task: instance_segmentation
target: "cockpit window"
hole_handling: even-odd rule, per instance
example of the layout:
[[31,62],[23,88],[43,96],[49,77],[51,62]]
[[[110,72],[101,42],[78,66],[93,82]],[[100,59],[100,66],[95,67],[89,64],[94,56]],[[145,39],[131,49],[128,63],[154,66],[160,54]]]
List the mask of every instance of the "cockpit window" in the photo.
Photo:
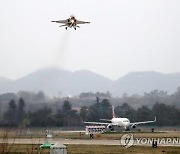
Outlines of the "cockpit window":
[[123,122],[130,122],[128,120],[124,120]]

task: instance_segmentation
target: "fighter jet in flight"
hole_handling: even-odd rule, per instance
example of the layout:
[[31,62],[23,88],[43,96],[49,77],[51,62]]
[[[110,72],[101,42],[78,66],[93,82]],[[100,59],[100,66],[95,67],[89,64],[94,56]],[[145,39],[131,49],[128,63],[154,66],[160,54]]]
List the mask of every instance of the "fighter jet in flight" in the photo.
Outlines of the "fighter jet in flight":
[[68,27],[71,28],[73,27],[76,31],[77,26],[79,28],[81,27],[77,25],[80,24],[86,24],[91,22],[89,22],[81,21],[76,19],[75,16],[71,15],[70,18],[69,18],[65,20],[51,21],[54,22],[59,23],[64,25],[60,25],[59,27],[65,27],[66,31]]

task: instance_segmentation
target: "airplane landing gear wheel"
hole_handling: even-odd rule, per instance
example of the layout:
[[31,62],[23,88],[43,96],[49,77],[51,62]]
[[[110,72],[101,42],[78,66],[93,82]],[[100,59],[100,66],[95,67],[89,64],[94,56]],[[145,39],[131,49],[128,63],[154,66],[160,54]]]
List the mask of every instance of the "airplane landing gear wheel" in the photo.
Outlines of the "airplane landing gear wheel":
[[67,27],[64,28],[67,30]]

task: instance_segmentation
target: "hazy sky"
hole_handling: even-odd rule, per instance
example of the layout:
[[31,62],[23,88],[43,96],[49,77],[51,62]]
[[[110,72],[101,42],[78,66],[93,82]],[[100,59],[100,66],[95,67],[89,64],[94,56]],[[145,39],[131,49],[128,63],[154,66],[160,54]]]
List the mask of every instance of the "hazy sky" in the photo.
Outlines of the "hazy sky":
[[[164,73],[180,72],[180,0],[90,0],[79,0],[75,1],[69,0],[0,0],[0,76],[15,79],[22,77],[29,73],[42,68],[55,67],[72,71],[86,69],[112,79],[116,79],[130,72],[137,71],[156,71]],[[59,28],[58,24],[50,22],[53,20],[67,19],[72,13],[78,19],[92,22],[91,24],[83,25],[78,30],[70,29],[67,31],[63,28]]]

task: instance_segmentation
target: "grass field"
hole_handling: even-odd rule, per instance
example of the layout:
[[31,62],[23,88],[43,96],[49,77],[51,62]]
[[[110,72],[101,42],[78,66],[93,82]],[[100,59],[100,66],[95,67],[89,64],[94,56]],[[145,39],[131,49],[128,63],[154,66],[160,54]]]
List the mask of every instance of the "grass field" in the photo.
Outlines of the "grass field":
[[[40,153],[44,154],[49,153],[49,149],[39,149],[39,147],[41,143],[38,142],[38,144],[33,144],[33,140],[34,138],[38,138],[45,139],[45,131],[40,129],[36,130],[33,129],[27,133],[27,130],[11,129],[12,130],[5,129],[1,129],[0,132],[0,140],[2,141],[0,144],[0,154],[6,153],[13,154],[31,154]],[[106,145],[89,145],[69,144],[67,145],[68,149],[68,154],[131,154],[135,153],[140,154],[146,154],[144,153],[151,154],[162,154],[164,150],[164,154],[179,154],[180,152],[180,145],[179,147],[171,146],[173,147],[168,147],[158,146],[157,148],[153,148],[150,146],[133,146],[127,149],[124,148],[120,145],[112,145],[114,146]],[[180,131],[165,131],[163,132],[129,132],[109,133],[101,134],[101,137],[97,140],[105,139],[109,140],[110,139],[114,139],[119,140],[123,134],[128,133],[133,133],[134,137],[139,138],[146,138],[144,137],[151,138],[160,138],[173,137],[180,138]],[[89,137],[90,136],[83,134],[85,133],[73,132],[60,131],[56,130],[58,131],[53,131],[53,138],[60,139],[60,138],[69,139],[88,139]],[[13,139],[18,140],[18,138],[31,138],[32,140],[32,144],[8,144],[8,139],[11,139],[9,138]]]
[[[154,148],[150,147],[134,146],[127,149],[126,149],[121,146],[113,146],[95,145],[67,145],[68,150],[68,154],[135,154],[160,154],[164,153],[162,151],[167,154],[179,154],[180,152],[180,147],[160,147]],[[43,154],[47,154],[49,153],[49,149],[39,149],[39,145],[13,145],[9,151],[8,153],[11,154],[35,154],[39,153]],[[4,152],[0,151],[1,154],[4,154],[2,153]]]

